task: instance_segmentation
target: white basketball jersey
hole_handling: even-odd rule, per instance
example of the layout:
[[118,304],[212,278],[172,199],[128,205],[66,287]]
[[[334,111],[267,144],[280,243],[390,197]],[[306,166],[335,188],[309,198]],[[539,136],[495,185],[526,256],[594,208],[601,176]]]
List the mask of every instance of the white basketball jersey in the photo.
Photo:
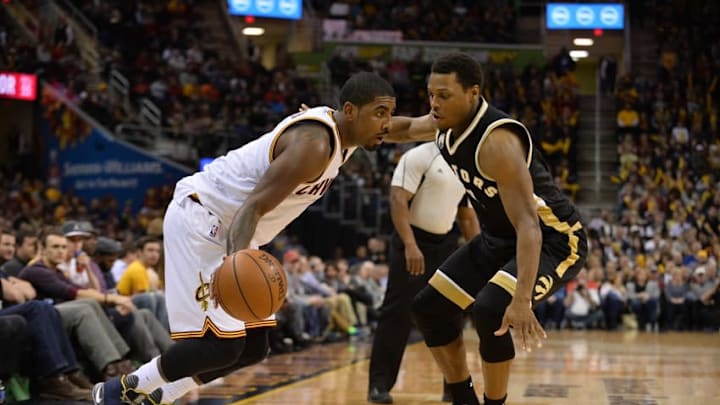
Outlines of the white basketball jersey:
[[281,121],[274,129],[255,140],[215,160],[206,166],[204,171],[198,172],[179,181],[174,194],[174,199],[182,199],[193,193],[197,194],[203,206],[218,217],[223,227],[228,228],[237,210],[241,208],[248,196],[268,169],[274,154],[275,144],[286,128],[301,121],[317,121],[327,125],[332,131],[334,144],[333,155],[326,169],[318,179],[310,183],[301,184],[276,207],[261,218],[252,240],[252,246],[260,246],[269,242],[284,228],[310,205],[323,196],[338,173],[340,167],[351,155],[355,148],[342,150],[337,126],[332,116],[334,110],[328,107],[316,107],[290,116]]

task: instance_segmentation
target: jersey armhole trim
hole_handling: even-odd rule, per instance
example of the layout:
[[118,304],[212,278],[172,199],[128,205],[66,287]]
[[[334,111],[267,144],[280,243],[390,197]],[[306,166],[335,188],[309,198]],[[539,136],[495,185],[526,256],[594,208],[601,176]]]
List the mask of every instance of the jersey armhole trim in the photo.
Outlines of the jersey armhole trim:
[[489,125],[488,127],[482,135],[475,152],[475,164],[476,168],[481,175],[488,180],[495,181],[495,179],[489,176],[480,168],[479,159],[479,152],[487,136],[493,130],[505,124],[514,124],[522,128],[527,136],[528,144],[528,150],[526,158],[526,165],[529,170],[530,165],[531,165],[533,149],[533,144],[531,136],[528,130],[523,124],[516,120],[508,118],[501,118]]
[[316,178],[302,184],[311,184],[320,179],[329,166],[340,149],[340,139],[336,129],[320,118],[312,117],[305,117],[290,122],[280,129],[277,132],[271,142],[268,154],[268,163],[273,163],[275,148],[278,140],[284,133],[286,129],[296,124],[298,124],[302,121],[314,121],[323,124],[332,134],[333,145],[332,146],[332,152],[323,169],[322,173]]

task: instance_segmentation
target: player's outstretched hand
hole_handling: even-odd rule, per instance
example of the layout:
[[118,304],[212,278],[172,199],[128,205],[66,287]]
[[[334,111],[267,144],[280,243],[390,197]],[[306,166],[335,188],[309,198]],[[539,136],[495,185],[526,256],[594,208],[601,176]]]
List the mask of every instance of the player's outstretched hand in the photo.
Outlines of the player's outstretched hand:
[[542,339],[547,337],[545,332],[537,320],[528,302],[516,301],[514,298],[506,309],[501,326],[494,334],[496,336],[501,336],[508,332],[508,330],[511,326],[519,336],[519,343],[523,351],[532,352],[533,342],[538,348],[542,347]]

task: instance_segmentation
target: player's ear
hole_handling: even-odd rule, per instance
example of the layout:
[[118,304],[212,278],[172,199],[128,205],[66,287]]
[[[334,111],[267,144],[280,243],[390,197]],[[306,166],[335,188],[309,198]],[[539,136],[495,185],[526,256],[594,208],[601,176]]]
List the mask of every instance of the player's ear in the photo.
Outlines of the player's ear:
[[343,112],[345,116],[345,117],[348,121],[352,121],[357,113],[358,108],[352,103],[348,101],[344,103],[343,108]]
[[473,85],[470,89],[471,95],[474,101],[475,100],[479,100],[481,92],[480,88],[481,87],[477,85]]

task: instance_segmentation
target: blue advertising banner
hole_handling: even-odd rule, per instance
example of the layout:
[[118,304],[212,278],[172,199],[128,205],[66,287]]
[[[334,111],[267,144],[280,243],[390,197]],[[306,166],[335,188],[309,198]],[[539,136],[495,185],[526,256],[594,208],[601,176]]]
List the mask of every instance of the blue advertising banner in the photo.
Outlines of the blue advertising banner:
[[302,18],[302,0],[228,0],[228,10],[231,15],[248,16],[271,18],[290,19],[297,20]]
[[546,25],[548,29],[624,29],[624,5],[616,3],[589,3],[585,4],[581,3],[548,3],[546,6]]
[[189,174],[188,170],[171,162],[158,159],[134,146],[105,135],[100,129],[93,127],[60,100],[48,97],[46,93],[43,99],[43,119],[40,126],[46,143],[48,174],[48,182],[66,192],[70,191],[88,201],[109,196],[118,201],[120,208],[130,203],[133,212],[137,212],[142,206],[148,191],[165,186],[173,186],[177,180]]

